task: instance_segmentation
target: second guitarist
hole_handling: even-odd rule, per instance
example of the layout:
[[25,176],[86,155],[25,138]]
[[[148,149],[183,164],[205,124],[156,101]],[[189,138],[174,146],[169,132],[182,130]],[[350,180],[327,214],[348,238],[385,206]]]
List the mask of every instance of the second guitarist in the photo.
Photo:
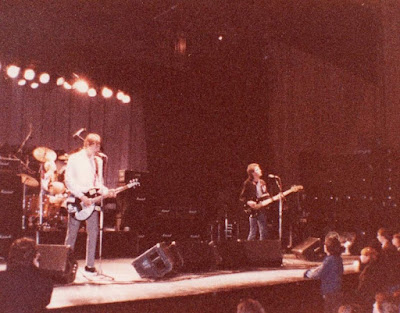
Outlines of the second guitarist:
[[[89,133],[84,140],[83,149],[73,154],[69,157],[65,172],[65,184],[74,197],[79,198],[85,206],[90,206],[94,204],[92,199],[84,194],[91,190],[95,190],[106,197],[115,197],[115,192],[104,186],[103,181],[103,160],[97,155],[100,151],[101,143],[101,137],[97,134]],[[96,273],[95,262],[95,256],[97,240],[99,228],[99,212],[95,210],[86,220],[87,241],[86,252],[86,262],[85,271],[91,273]],[[75,218],[73,212],[70,212],[68,219],[68,226],[65,241],[65,245],[69,245],[73,250],[75,245],[80,225],[80,221]]]
[[240,196],[240,201],[249,208],[250,213],[249,218],[249,232],[247,240],[255,240],[257,235],[257,227],[259,231],[259,239],[264,241],[267,237],[267,229],[266,218],[265,214],[263,210],[257,209],[257,202],[264,199],[270,198],[265,181],[261,179],[262,171],[258,163],[252,163],[248,165],[247,170],[248,178],[244,181],[242,189]]

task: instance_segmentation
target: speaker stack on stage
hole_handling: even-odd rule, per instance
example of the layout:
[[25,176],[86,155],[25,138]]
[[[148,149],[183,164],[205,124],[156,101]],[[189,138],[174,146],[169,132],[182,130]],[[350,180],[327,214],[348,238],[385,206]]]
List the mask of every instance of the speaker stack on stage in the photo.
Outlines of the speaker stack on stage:
[[19,160],[0,158],[0,256],[5,257],[7,256],[9,248],[13,240],[20,234],[22,227],[22,185],[20,177],[18,176],[19,164]]
[[148,178],[149,180],[148,173],[139,172],[130,170],[119,170],[118,184],[122,186],[128,183],[133,179],[137,180],[140,184],[140,185],[122,192],[117,195],[117,201],[118,211],[122,213],[121,222],[121,230],[127,227],[134,230],[140,234],[142,225],[146,222],[147,207],[148,201],[147,202],[149,185]]
[[152,278],[156,279],[161,278],[170,273],[178,273],[202,271],[207,271],[215,269],[242,269],[256,267],[278,267],[282,265],[281,241],[277,240],[266,240],[264,241],[227,241],[216,244],[212,242],[174,242],[169,245],[163,242],[157,244],[133,260],[132,264],[135,269],[142,278]]

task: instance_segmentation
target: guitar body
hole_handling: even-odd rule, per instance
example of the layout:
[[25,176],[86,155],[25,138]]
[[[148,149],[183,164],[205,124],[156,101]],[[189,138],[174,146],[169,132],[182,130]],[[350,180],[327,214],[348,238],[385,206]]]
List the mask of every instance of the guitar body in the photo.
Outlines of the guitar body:
[[[244,212],[250,216],[252,217],[256,217],[268,206],[264,206],[257,209],[254,209],[249,206],[246,204],[244,204]],[[264,200],[267,200],[264,198],[261,198],[257,199],[251,200],[259,204]]]
[[[100,211],[101,207],[96,204],[104,197],[98,193],[98,189],[94,188],[83,194],[89,198],[91,198],[93,203],[89,206],[84,205],[80,199],[71,195],[68,198],[66,202],[67,206],[68,213],[72,214],[74,218],[80,221],[83,221],[90,217],[95,210]],[[138,179],[132,179],[129,183],[114,190],[115,194],[119,194],[118,193],[133,187],[140,186],[140,182],[138,182]]]
[[[83,221],[89,218],[92,214],[94,210],[100,210],[100,206],[99,208],[94,202],[93,204],[89,206],[85,206],[80,199],[72,196],[70,196],[67,200],[67,206],[68,212],[72,214],[74,218],[80,221]],[[99,190],[92,189],[86,193],[84,194],[89,198],[94,198],[99,196],[98,191]]]

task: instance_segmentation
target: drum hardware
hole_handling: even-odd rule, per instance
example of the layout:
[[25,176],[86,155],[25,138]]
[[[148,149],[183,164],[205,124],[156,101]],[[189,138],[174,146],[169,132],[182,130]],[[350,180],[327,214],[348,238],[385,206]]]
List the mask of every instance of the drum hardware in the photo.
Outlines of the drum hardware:
[[[40,182],[39,205],[39,228],[45,226],[43,225],[44,205],[43,201],[44,197],[44,184],[48,183],[49,175],[55,167],[54,161],[58,158],[56,152],[49,148],[45,147],[36,147],[32,153],[35,159],[40,162],[39,175],[40,173]],[[39,236],[37,231],[36,241],[39,245]],[[48,188],[48,184],[46,187]]]
[[48,148],[44,147],[37,147],[32,152],[35,159],[42,163],[44,163],[48,161],[53,161],[53,162],[57,159],[57,155],[56,152]]
[[21,177],[21,183],[28,186],[33,187],[37,187],[39,186],[39,182],[36,179],[29,175],[27,174],[21,173],[16,175]]
[[58,160],[63,161],[67,161],[69,157],[69,154],[65,153],[62,155],[58,156]]

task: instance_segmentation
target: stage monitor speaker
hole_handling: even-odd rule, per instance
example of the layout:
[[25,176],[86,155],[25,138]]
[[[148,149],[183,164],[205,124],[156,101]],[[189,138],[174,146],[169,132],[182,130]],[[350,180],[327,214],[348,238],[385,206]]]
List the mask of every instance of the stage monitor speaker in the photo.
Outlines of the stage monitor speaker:
[[247,259],[243,241],[227,240],[229,241],[223,241],[216,243],[217,254],[216,259],[217,264],[219,268],[224,269],[238,269],[246,267],[248,262]]
[[186,272],[207,271],[216,268],[217,263],[216,260],[217,251],[215,245],[211,243],[198,241],[189,241],[178,241],[171,245],[171,251],[176,259],[175,264],[174,270],[181,272]]
[[243,241],[244,245],[245,253],[247,260],[247,266],[264,267],[278,267],[282,265],[282,261],[281,240],[265,240],[261,241]]
[[301,259],[305,260],[314,261],[318,260],[320,255],[322,252],[322,247],[320,238],[310,237],[292,249],[293,254],[298,258]]
[[281,242],[278,240],[265,240],[261,241],[228,241],[217,244],[218,257],[217,262],[220,268],[229,269],[236,269],[252,267],[277,267],[281,266],[282,262]]
[[162,242],[157,244],[133,260],[132,264],[135,269],[139,275],[143,278],[160,278],[164,276],[168,273],[172,271],[174,267],[175,259],[171,252],[169,247],[166,243]]
[[78,265],[69,246],[65,245],[39,244],[38,247],[38,252],[40,253],[39,264],[39,269],[46,275],[53,279],[57,283],[63,284],[72,283],[75,279]]

